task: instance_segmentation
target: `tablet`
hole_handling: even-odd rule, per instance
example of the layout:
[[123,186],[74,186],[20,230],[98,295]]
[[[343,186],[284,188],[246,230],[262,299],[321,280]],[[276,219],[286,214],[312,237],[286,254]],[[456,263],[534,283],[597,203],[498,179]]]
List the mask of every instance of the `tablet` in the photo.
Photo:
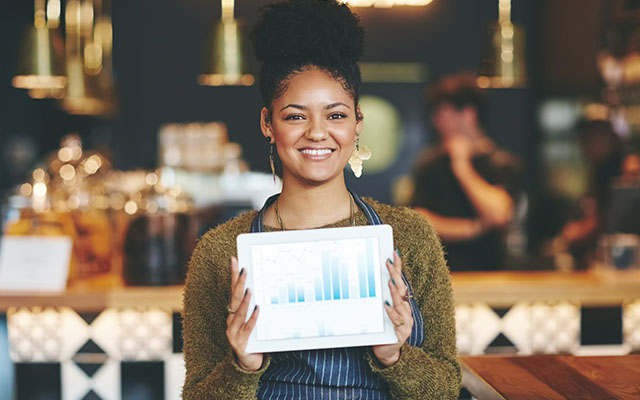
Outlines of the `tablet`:
[[260,315],[248,341],[247,352],[255,353],[388,344],[397,342],[393,326],[383,306],[385,301],[392,302],[387,282],[390,278],[385,264],[387,259],[393,257],[392,227],[388,225],[365,226],[241,234],[237,239],[239,264],[247,273],[246,286],[253,291],[249,311],[257,304],[260,308]]

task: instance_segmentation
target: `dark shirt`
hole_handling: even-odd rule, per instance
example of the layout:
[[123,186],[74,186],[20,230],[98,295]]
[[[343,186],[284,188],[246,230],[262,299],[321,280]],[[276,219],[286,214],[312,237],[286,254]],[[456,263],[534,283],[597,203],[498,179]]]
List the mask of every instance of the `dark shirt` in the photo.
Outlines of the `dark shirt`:
[[[416,165],[413,176],[414,180],[414,190],[411,205],[424,208],[443,217],[462,218],[472,219],[479,217],[453,172],[449,155],[441,148],[426,151]],[[504,268],[506,254],[505,237],[505,229],[492,229],[472,240],[451,242],[443,241],[448,265],[452,271],[479,270],[494,270]],[[511,195],[515,202],[518,190],[517,183],[520,168],[517,160],[507,152],[497,149],[491,144],[486,151],[475,155],[472,161],[473,166],[480,176],[489,183],[503,188]]]
[[611,193],[611,188],[617,177],[621,175],[623,157],[621,153],[616,153],[598,163],[593,163],[590,167],[589,184],[587,196],[595,198],[598,213],[602,214],[608,207],[609,198]]

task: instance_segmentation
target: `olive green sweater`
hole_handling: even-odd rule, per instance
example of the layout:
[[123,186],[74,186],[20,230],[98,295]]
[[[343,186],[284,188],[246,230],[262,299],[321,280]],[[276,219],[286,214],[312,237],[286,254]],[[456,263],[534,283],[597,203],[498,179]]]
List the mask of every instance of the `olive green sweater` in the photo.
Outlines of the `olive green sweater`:
[[[377,362],[373,353],[369,351],[369,362],[373,371],[388,382],[392,399],[440,400],[457,398],[460,387],[461,372],[457,359],[453,300],[449,274],[438,237],[423,217],[408,208],[387,206],[367,198],[384,223],[392,226],[394,243],[401,255],[404,273],[410,284],[424,321],[425,340],[422,347],[412,347],[405,343],[399,361],[393,366],[385,368]],[[232,400],[255,399],[261,376],[269,366],[269,355],[265,355],[262,368],[255,372],[246,372],[237,365],[225,335],[228,302],[230,297],[230,257],[236,255],[236,238],[238,234],[249,232],[251,223],[257,213],[251,210],[207,232],[201,239],[191,258],[185,287],[183,316],[184,330],[184,355],[186,367],[186,377],[183,389],[183,400],[201,399]],[[367,225],[367,218],[360,210],[356,215],[356,225]],[[346,219],[326,227],[349,226],[350,220]]]

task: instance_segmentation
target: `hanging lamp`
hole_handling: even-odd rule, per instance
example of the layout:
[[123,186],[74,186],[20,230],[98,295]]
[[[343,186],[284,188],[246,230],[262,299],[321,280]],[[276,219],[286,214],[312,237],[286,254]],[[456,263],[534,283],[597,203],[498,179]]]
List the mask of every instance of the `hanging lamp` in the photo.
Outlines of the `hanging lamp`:
[[347,4],[351,7],[367,7],[386,8],[390,8],[396,6],[425,6],[430,4],[434,0],[339,0],[342,2]]
[[214,23],[206,45],[203,71],[198,77],[198,84],[208,86],[238,85],[249,86],[254,83],[254,77],[251,73],[251,68],[248,55],[248,41],[244,32],[244,25],[234,18],[234,0],[221,0],[222,15],[221,20]]
[[525,87],[527,83],[525,57],[525,33],[522,27],[515,25],[511,22],[511,0],[499,0],[499,15],[498,22],[489,26],[487,40],[477,82],[480,88],[510,88]]
[[24,34],[18,60],[17,72],[12,81],[14,87],[33,90],[32,97],[53,97],[53,93],[58,92],[65,88],[66,80],[64,73],[64,60],[62,54],[62,41],[59,31],[60,0],[49,0],[47,8],[45,0],[35,0],[34,6],[34,23],[28,27]]
[[65,45],[67,85],[65,94],[62,100],[62,109],[71,114],[102,116],[110,116],[115,110],[114,87],[112,76],[111,58],[112,38],[112,28],[110,16],[110,3],[106,0],[68,0],[66,6],[65,20],[66,26],[66,41]]

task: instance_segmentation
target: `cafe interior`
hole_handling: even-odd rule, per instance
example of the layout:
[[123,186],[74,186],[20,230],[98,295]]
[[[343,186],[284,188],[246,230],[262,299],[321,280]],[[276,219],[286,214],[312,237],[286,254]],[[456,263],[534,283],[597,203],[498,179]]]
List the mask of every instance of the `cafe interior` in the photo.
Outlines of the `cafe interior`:
[[[0,393],[1,399],[66,400],[107,399],[180,399],[185,375],[181,314],[187,263],[199,237],[210,229],[247,210],[257,209],[281,188],[280,165],[271,170],[268,145],[260,132],[261,99],[257,85],[258,65],[247,37],[264,1],[244,0],[3,0],[0,9]],[[424,182],[415,178],[420,158],[440,145],[428,94],[433,86],[450,76],[469,76],[484,99],[482,130],[497,148],[517,162],[517,186],[509,192],[514,210],[499,230],[502,261],[486,266],[449,265],[455,304],[456,341],[463,371],[461,399],[482,398],[640,398],[640,168],[640,0],[346,0],[366,29],[360,102],[365,121],[360,143],[372,151],[359,178],[345,168],[346,185],[360,195],[397,206],[418,207],[414,195]]]

